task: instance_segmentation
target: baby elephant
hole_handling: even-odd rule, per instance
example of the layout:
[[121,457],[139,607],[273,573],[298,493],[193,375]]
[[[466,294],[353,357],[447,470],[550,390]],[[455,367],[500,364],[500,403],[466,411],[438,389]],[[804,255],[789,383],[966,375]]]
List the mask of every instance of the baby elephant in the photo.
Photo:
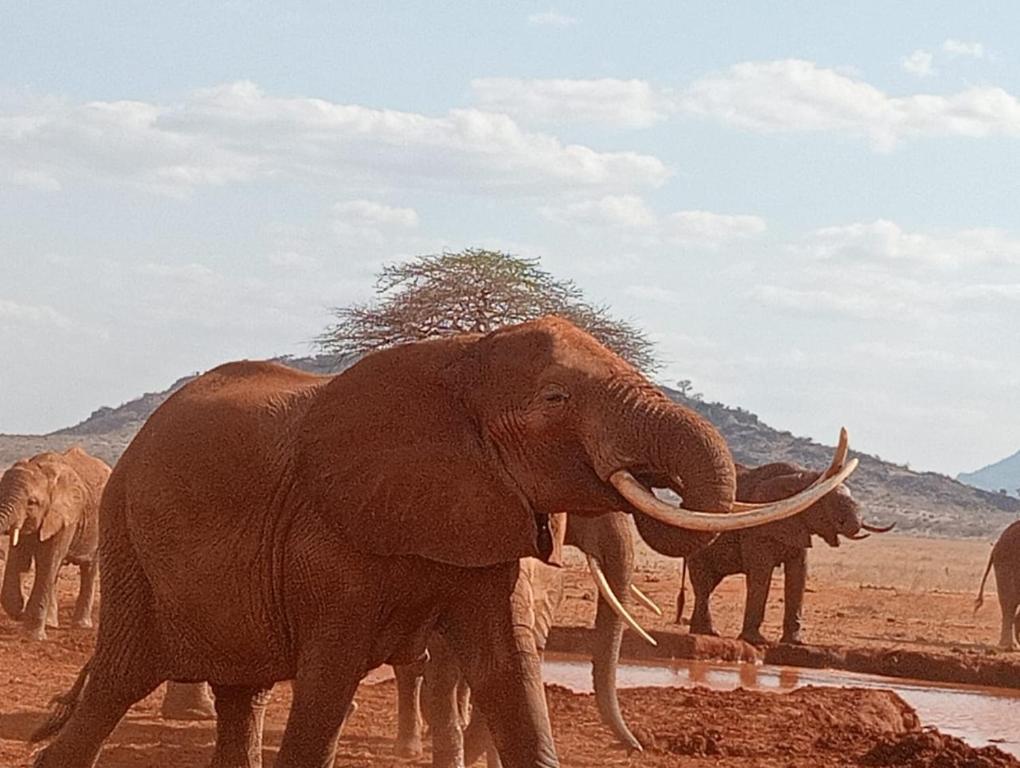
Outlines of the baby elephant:
[[1000,535],[990,555],[975,604],[975,613],[983,602],[983,592],[989,571],[994,565],[997,590],[1001,611],[1001,628],[999,646],[1005,650],[1014,650],[1020,635],[1020,617],[1017,610],[1020,605],[1020,520],[1008,526]]
[[[767,642],[760,633],[773,571],[781,563],[784,569],[784,616],[781,643],[800,643],[801,613],[807,573],[807,550],[811,545],[812,535],[818,535],[831,546],[839,547],[841,535],[853,539],[865,538],[868,534],[860,531],[885,532],[893,527],[878,528],[862,523],[858,505],[845,485],[841,485],[803,512],[785,520],[742,531],[723,533],[710,545],[686,560],[696,601],[689,631],[696,634],[715,634],[709,608],[710,595],[724,577],[739,573],[745,574],[747,586],[744,617],[740,638],[752,644],[763,645]],[[790,463],[773,463],[754,468],[737,465],[737,500],[747,502],[773,501],[809,487],[821,474]],[[683,586],[678,600],[677,623],[680,622],[683,606]]]
[[[101,494],[111,471],[109,466],[76,446],[63,453],[46,452],[17,462],[0,477],[0,533],[10,534],[10,546],[0,594],[0,605],[10,617],[24,621],[28,633],[35,639],[46,639],[46,625],[56,626],[56,583],[59,567],[66,562],[80,567],[80,587],[73,620],[75,627],[90,627],[97,575],[98,509]],[[35,579],[26,605],[21,583],[23,576],[35,562]]]

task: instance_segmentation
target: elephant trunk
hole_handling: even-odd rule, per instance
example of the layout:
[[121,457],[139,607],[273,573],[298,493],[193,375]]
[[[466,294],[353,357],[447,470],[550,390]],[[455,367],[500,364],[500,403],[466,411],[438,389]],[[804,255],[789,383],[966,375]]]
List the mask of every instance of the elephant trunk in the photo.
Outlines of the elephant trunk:
[[[631,750],[641,751],[642,747],[625,722],[621,712],[617,692],[617,669],[624,627],[622,620],[600,595],[597,605],[592,660],[592,679],[598,709],[603,723],[611,730],[618,741]],[[620,567],[613,568],[611,558],[607,570],[607,580],[626,606],[632,571],[632,562],[620,563]]]
[[[725,512],[731,509],[735,498],[736,474],[733,460],[726,442],[714,426],[693,411],[671,402],[663,396],[661,401],[653,399],[632,409],[622,431],[630,434],[635,444],[632,473],[646,485],[671,489],[680,495],[686,508],[697,510]],[[673,557],[685,557],[708,545],[715,537],[715,533],[676,528],[637,511],[634,516],[640,535],[651,547],[661,554]]]
[[0,535],[10,533],[12,537],[12,546],[16,546],[17,530],[19,532],[24,523],[23,517],[12,502],[6,503],[0,503]]

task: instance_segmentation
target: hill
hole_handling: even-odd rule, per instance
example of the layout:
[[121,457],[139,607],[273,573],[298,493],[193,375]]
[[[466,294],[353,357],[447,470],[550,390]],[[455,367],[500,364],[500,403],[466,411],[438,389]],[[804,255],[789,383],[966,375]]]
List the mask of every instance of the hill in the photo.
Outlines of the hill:
[[1020,496],[1020,450],[1018,452],[1006,458],[971,473],[960,473],[956,478],[961,482],[989,491],[998,493],[1001,489],[1014,496]]
[[[947,476],[929,472],[917,472],[864,453],[854,452],[861,464],[849,484],[873,523],[896,522],[899,532],[958,538],[992,538],[1020,515],[1020,500],[963,484]],[[0,466],[7,467],[15,460],[45,450],[61,450],[76,443],[111,464],[115,462],[145,420],[163,401],[193,377],[181,378],[163,392],[149,393],[115,408],[101,407],[80,423],[47,435],[0,435]],[[768,426],[755,415],[741,408],[689,399],[681,393],[664,387],[664,391],[674,400],[695,409],[715,424],[725,436],[737,461],[751,465],[777,461],[790,461],[814,468],[827,466],[834,448]],[[347,361],[325,356],[277,359],[302,370],[329,374],[343,369]]]

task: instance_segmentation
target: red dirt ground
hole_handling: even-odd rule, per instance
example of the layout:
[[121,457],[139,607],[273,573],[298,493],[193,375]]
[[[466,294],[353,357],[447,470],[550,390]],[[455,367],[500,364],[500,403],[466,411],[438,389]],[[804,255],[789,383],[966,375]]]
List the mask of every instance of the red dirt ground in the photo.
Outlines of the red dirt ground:
[[[745,691],[638,689],[620,692],[628,720],[648,747],[643,755],[627,755],[617,747],[600,723],[591,697],[550,686],[549,696],[558,750],[564,768],[589,768],[593,766],[690,766],[788,768],[823,766],[892,766],[945,768],[1019,766],[1019,762],[995,749],[975,750],[952,738],[922,729],[911,709],[892,693],[851,689],[804,688],[788,694]],[[924,653],[956,660],[962,665],[987,662],[1011,664],[1020,654],[1002,654],[990,648],[997,636],[998,613],[993,593],[986,597],[992,603],[974,618],[972,612],[973,594],[987,555],[987,544],[889,537],[866,551],[862,542],[856,552],[813,550],[811,591],[806,600],[804,639],[811,643],[845,646],[880,657],[895,652],[919,652],[916,672],[925,673]],[[0,616],[0,766],[27,766],[32,748],[24,740],[39,721],[49,697],[68,688],[91,651],[94,632],[58,628],[45,643],[22,639],[16,624]],[[158,718],[158,697],[139,703],[110,738],[98,766],[110,768],[137,768],[206,765],[212,750],[213,730],[211,723],[167,723]],[[391,757],[395,724],[393,683],[363,686],[358,695],[359,708],[345,732],[336,764],[340,768],[428,765],[428,755],[412,763]],[[678,577],[675,564],[642,556],[637,583],[668,611],[661,620],[642,608],[634,612],[650,628],[684,632],[671,622]],[[570,567],[566,603],[558,622],[570,626],[591,625],[595,591],[583,567]],[[738,632],[743,596],[741,579],[731,579],[722,586],[713,601],[717,629],[730,638]],[[289,685],[278,685],[266,718],[266,764],[271,767],[289,705]],[[777,581],[763,633],[778,636],[781,588]],[[69,622],[74,582],[69,571],[62,577],[61,620]]]

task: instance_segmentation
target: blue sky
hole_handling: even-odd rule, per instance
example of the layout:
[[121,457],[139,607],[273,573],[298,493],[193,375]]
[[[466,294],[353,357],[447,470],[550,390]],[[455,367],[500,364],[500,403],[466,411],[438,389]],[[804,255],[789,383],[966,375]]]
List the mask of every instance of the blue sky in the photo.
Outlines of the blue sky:
[[689,377],[707,397],[751,409],[777,427],[830,442],[844,423],[857,447],[915,467],[956,474],[1012,454],[1020,441],[1020,219],[1020,63],[1015,38],[1020,12],[1016,4],[858,3],[844,9],[822,3],[289,3],[2,3],[0,7],[0,371],[0,432],[44,432],[78,421],[99,405],[117,403],[228,359],[310,352],[309,340],[329,321],[328,306],[368,299],[379,265],[420,253],[483,245],[541,258],[547,268],[646,328],[661,346],[664,384]]

